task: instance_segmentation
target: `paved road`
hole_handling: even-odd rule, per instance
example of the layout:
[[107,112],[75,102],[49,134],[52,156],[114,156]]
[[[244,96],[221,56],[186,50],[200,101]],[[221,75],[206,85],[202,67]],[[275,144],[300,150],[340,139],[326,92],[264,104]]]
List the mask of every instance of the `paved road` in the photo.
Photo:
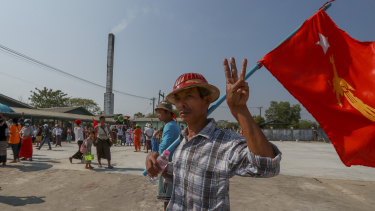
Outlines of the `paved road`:
[[[111,147],[114,170],[104,168],[100,169],[96,168],[94,172],[84,169],[79,160],[70,165],[68,158],[79,148],[74,144],[63,144],[63,147],[48,151],[46,147],[39,151],[35,151],[34,162],[24,162],[0,169],[0,210],[113,210],[162,210],[161,203],[155,200],[156,187],[151,185],[140,175],[144,167],[144,161],[147,154],[143,152],[133,152],[133,147]],[[346,167],[340,161],[331,144],[319,143],[287,142],[274,142],[283,153],[281,175],[267,179],[261,179],[234,177],[231,181],[230,196],[232,210],[372,210],[375,205],[375,169],[361,166]],[[12,151],[8,151],[9,159]]]

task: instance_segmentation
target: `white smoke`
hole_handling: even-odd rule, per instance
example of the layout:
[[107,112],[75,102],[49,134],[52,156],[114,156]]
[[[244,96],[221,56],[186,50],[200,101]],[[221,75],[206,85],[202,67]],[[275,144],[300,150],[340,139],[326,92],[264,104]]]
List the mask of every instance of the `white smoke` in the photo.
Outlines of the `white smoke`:
[[142,15],[146,15],[150,13],[154,13],[155,15],[159,15],[160,13],[160,12],[157,8],[143,7],[145,8],[138,9],[128,10],[126,14],[128,15],[120,21],[120,23],[115,26],[111,29],[111,33],[116,34],[117,34],[126,29],[128,26],[137,16]]
[[125,29],[129,24],[130,20],[126,19],[124,19],[120,22],[122,23],[120,23],[111,29],[111,33],[116,34],[117,34]]

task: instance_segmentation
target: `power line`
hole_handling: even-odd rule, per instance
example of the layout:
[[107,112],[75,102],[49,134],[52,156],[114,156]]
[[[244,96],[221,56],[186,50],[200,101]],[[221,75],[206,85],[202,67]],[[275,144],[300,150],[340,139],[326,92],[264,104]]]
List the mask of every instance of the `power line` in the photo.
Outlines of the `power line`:
[[[0,44],[0,50],[18,58],[19,58],[45,68],[64,75],[68,77],[76,79],[97,87],[103,88],[105,89],[106,87],[102,85],[85,79],[64,71],[58,68],[56,68],[52,66],[42,62],[38,60],[16,51],[5,46]],[[133,94],[118,90],[112,90],[115,92],[120,94],[129,96],[148,100],[152,100],[152,98],[148,98],[143,96]]]

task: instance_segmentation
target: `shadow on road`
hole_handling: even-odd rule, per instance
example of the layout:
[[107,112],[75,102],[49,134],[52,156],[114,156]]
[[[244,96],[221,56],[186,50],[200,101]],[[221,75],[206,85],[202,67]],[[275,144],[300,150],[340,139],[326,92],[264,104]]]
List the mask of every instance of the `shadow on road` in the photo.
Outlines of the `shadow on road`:
[[0,203],[7,204],[13,206],[23,206],[29,204],[40,204],[45,202],[44,197],[30,196],[21,197],[15,196],[0,196]]
[[41,162],[36,162],[32,161],[34,162],[22,163],[28,165],[7,165],[6,168],[16,168],[23,172],[29,172],[45,170],[53,167],[52,165]]
[[116,168],[116,167],[112,169],[108,169],[107,167],[103,168],[97,168],[93,169],[93,171],[100,172],[120,172],[135,171],[143,172],[144,169],[140,168]]

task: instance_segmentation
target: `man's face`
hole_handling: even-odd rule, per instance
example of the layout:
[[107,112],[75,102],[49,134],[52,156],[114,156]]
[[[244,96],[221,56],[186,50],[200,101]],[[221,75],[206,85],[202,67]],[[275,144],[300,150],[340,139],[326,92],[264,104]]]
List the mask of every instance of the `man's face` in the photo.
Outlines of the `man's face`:
[[101,118],[100,121],[101,124],[105,124],[105,118]]
[[190,88],[192,89],[187,89],[182,91],[175,94],[175,105],[178,111],[179,111],[180,117],[184,122],[189,123],[193,123],[203,117],[206,117],[209,104],[210,104],[210,100],[208,96],[203,98],[201,98],[199,92],[197,88]]
[[160,108],[156,110],[157,114],[157,118],[158,117],[160,121],[166,122],[170,117],[170,115],[169,111],[167,111],[163,109],[160,109]]

